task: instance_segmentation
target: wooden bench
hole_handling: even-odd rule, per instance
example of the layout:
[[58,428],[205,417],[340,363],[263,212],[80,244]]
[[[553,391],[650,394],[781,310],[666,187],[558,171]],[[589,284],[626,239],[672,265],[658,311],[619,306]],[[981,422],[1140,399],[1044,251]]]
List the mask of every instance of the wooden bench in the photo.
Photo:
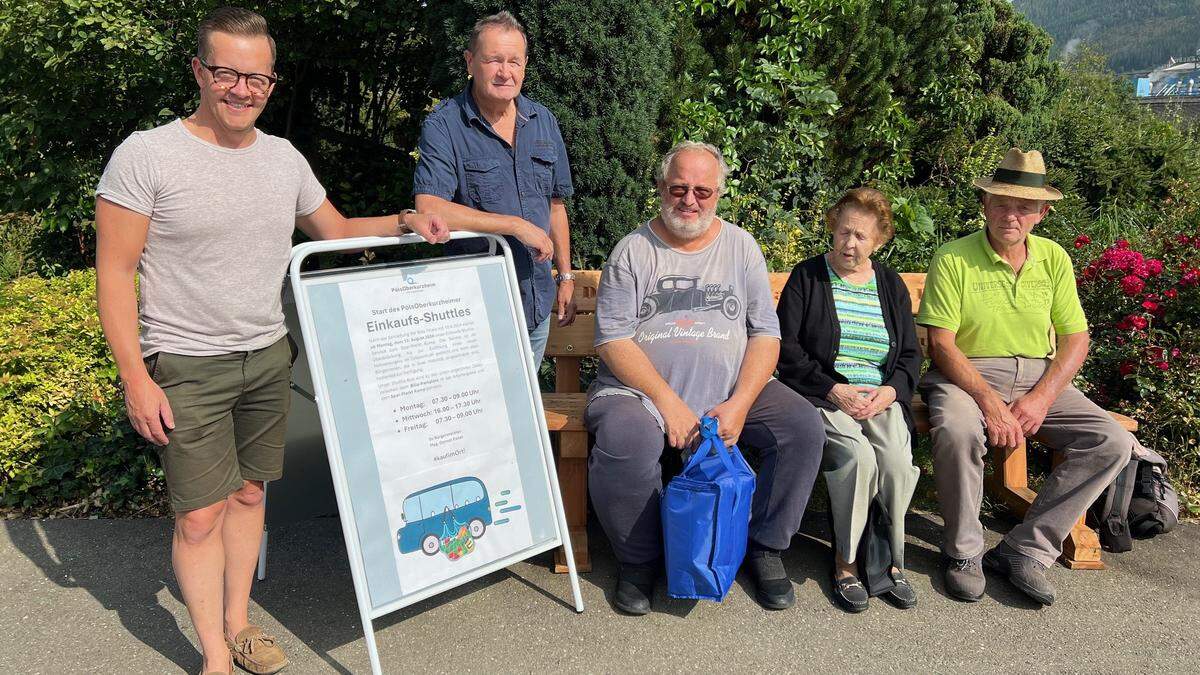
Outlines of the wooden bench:
[[[563,328],[552,324],[546,352],[547,357],[554,359],[556,378],[556,392],[543,394],[543,401],[549,428],[557,436],[556,451],[557,470],[577,567],[581,571],[590,571],[586,526],[587,514],[587,469],[588,435],[583,422],[586,394],[581,392],[580,374],[584,358],[597,356],[593,346],[596,296],[600,275],[600,271],[578,271],[575,285],[575,296],[579,314],[573,325]],[[992,449],[990,456],[993,471],[985,480],[985,487],[992,496],[1006,505],[1019,517],[1023,517],[1037,494],[1029,488],[1025,443],[1013,450]],[[1060,561],[1070,569],[1103,569],[1098,536],[1081,518],[1064,544]],[[914,314],[918,311],[924,290],[925,273],[907,273],[901,275],[910,293]],[[918,433],[929,433],[928,410],[918,395],[913,400],[914,419]],[[788,273],[771,273],[769,278],[776,303],[788,277]],[[1137,431],[1137,422],[1130,417],[1109,412],[1126,430]],[[566,573],[565,556],[561,548],[555,555],[555,572]],[[923,353],[928,354],[926,328],[917,326],[918,337]],[[1060,459],[1055,452],[1054,464]]]

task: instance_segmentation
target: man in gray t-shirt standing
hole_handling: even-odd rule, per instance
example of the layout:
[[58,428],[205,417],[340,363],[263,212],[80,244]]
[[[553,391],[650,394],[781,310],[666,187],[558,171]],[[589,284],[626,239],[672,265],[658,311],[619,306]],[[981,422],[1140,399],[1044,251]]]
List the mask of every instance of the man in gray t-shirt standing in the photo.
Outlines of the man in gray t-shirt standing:
[[729,445],[741,440],[758,452],[761,461],[752,509],[748,563],[760,604],[773,610],[792,606],[795,597],[780,556],[799,527],[822,457],[824,434],[820,416],[809,402],[772,378],[778,356],[780,334],[765,263],[759,246],[747,232],[716,217],[716,205],[728,171],[718,149],[708,144],[680,143],[665,156],[658,172],[660,215],[629,235],[615,247],[603,270],[596,307],[596,344],[602,369],[590,391],[585,420],[596,441],[589,458],[589,488],[596,511],[621,566],[613,602],[617,609],[632,614],[647,614],[662,553],[659,495],[662,485],[659,461],[666,444],[682,450],[694,446],[702,414],[718,419],[720,437]]
[[[449,231],[440,219],[411,212],[375,218],[345,218],[332,206],[305,159],[286,140],[259,132],[254,125],[276,85],[275,46],[263,17],[247,10],[224,7],[201,22],[191,70],[199,88],[199,106],[190,117],[130,136],[116,149],[96,189],[97,281],[101,322],[118,368],[130,422],[141,435],[158,445],[175,517],[172,557],[175,573],[204,654],[203,672],[230,672],[233,661],[252,673],[274,673],[289,663],[274,639],[248,621],[248,600],[263,529],[263,482],[281,477],[291,361],[280,300],[294,228],[316,239],[418,232],[431,242],[447,240]],[[140,273],[140,304],[135,287],[135,273]]]

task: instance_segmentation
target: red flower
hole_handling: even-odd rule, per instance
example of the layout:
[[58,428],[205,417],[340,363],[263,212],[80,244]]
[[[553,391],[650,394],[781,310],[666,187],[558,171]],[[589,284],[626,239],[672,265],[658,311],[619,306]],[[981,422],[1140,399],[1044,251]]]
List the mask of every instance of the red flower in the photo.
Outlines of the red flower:
[[1114,245],[1116,249],[1124,250],[1129,248],[1129,242],[1124,239],[1118,239]]
[[1133,275],[1126,275],[1121,281],[1122,291],[1128,296],[1135,296],[1141,293],[1145,287],[1145,282],[1140,277]]
[[1172,348],[1170,353],[1172,358],[1179,358],[1182,353],[1181,349],[1177,347]]
[[1128,361],[1125,361],[1120,364],[1118,369],[1120,374],[1123,376],[1127,376],[1131,374],[1136,370],[1136,366],[1132,363]]
[[1155,302],[1151,300],[1145,300],[1141,305],[1144,309],[1152,313],[1156,313],[1159,309],[1159,305]]
[[1154,364],[1154,365],[1160,369],[1160,370],[1165,371],[1169,369],[1169,364],[1165,361],[1160,361]]
[[1161,260],[1156,259],[1152,259],[1145,262],[1149,275],[1156,276],[1162,273],[1163,269],[1163,264]]
[[1160,347],[1148,347],[1146,350],[1146,359],[1148,363],[1156,363],[1165,360],[1166,357],[1164,348]]
[[1089,236],[1085,234],[1081,234],[1075,239],[1074,244],[1075,249],[1079,249],[1088,244],[1092,241]]
[[1129,320],[1134,329],[1139,330],[1145,330],[1148,326],[1148,321],[1145,317],[1134,315],[1130,315]]
[[1168,299],[1174,299],[1177,297],[1178,293],[1175,288],[1171,288],[1164,291],[1163,296]]

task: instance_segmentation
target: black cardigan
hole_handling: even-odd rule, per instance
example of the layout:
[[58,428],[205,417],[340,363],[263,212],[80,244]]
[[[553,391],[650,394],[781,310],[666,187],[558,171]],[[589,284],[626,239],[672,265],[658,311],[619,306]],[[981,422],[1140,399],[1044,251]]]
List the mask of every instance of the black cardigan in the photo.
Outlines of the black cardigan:
[[[781,348],[778,366],[778,379],[819,407],[829,410],[837,408],[825,397],[836,383],[847,383],[846,379],[835,371],[834,363],[840,340],[840,329],[824,255],[818,255],[795,266],[782,292],[777,308],[781,331]],[[890,348],[882,369],[883,384],[894,388],[911,430],[912,424],[911,401],[919,376],[923,357],[918,343],[909,293],[901,277],[890,268],[878,262],[871,261],[880,297],[882,314],[890,341]]]

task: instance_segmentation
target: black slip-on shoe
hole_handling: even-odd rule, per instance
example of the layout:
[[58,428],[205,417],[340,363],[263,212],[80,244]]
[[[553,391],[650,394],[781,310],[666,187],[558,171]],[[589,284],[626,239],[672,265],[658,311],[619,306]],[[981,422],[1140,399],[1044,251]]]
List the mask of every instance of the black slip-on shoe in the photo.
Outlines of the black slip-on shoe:
[[881,596],[894,606],[900,609],[909,609],[916,606],[917,602],[917,597],[915,590],[905,576],[902,570],[890,575],[896,585]]
[[652,565],[622,565],[619,570],[617,582],[613,598],[613,605],[617,610],[631,615],[640,616],[649,613],[651,609],[651,603],[656,577],[656,567]]
[[747,565],[755,585],[755,598],[760,605],[769,610],[782,610],[792,607],[796,601],[792,583],[783,564],[780,551],[753,549],[747,555]]
[[869,605],[869,596],[864,586],[858,578],[854,576],[843,577],[839,578],[835,570],[832,579],[833,593],[836,603],[844,610],[850,613],[858,613],[866,610]]

